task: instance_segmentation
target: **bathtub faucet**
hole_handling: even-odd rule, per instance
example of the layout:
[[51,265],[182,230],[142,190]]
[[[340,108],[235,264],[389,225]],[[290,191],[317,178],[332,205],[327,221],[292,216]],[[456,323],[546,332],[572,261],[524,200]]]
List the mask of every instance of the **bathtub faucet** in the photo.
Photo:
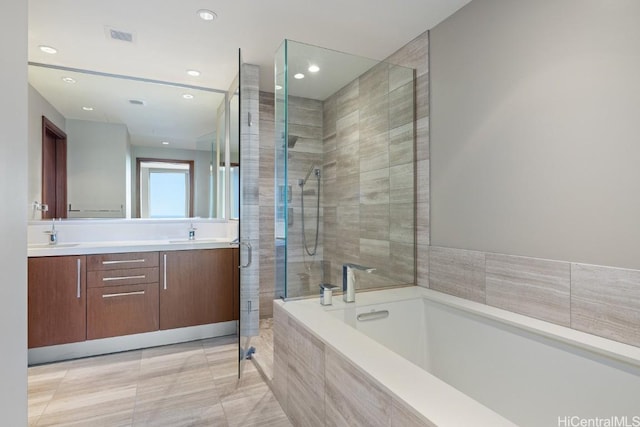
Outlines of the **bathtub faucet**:
[[355,302],[356,279],[354,270],[359,270],[364,271],[368,273],[372,273],[376,268],[367,267],[351,263],[347,263],[343,265],[343,300],[346,302]]

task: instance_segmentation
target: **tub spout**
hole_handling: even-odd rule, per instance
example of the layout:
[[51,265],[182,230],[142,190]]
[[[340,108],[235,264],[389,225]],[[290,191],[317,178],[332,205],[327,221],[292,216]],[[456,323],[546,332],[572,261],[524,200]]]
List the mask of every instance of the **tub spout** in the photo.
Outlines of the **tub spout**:
[[356,279],[354,271],[359,270],[364,271],[368,273],[372,273],[376,268],[367,267],[356,264],[347,263],[343,265],[343,300],[346,302],[355,302]]

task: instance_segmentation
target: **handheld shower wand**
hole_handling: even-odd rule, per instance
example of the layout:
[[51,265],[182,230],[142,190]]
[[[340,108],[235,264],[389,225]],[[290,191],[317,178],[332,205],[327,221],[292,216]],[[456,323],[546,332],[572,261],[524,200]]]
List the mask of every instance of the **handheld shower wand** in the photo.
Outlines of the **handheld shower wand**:
[[[301,220],[303,244],[305,252],[311,256],[315,255],[317,251],[319,232],[319,213],[320,191],[320,183],[321,173],[320,169],[312,165],[304,179],[298,179],[298,184],[301,189]],[[316,207],[316,222],[315,239],[313,248],[311,251],[309,248],[306,241],[305,225],[304,202],[304,186],[313,172],[317,180]]]

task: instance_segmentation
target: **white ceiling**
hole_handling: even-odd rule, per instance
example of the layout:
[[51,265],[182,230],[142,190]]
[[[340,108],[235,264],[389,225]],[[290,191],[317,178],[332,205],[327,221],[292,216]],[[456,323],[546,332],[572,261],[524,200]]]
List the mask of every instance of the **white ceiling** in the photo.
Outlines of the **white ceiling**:
[[[377,60],[382,60],[412,39],[448,17],[471,0],[325,0],[321,1],[261,0],[29,0],[29,61],[33,62],[210,88],[223,91],[228,89],[238,70],[238,48],[242,49],[242,62],[260,65],[260,90],[274,91],[273,74],[274,54],[285,38]],[[113,40],[108,37],[109,28],[134,33],[134,43]],[[214,11],[218,16],[212,23],[201,20],[195,12],[202,8]],[[112,110],[107,113],[94,112],[94,121],[122,115]],[[54,56],[38,50],[39,44],[53,46],[59,51]],[[121,90],[104,85],[102,97]],[[187,68],[201,71],[199,78],[186,75]],[[54,101],[54,106],[65,109],[65,115],[76,106],[58,107],[63,101]],[[125,93],[120,98],[131,99],[135,94]],[[160,121],[167,121],[169,116],[165,115]]]

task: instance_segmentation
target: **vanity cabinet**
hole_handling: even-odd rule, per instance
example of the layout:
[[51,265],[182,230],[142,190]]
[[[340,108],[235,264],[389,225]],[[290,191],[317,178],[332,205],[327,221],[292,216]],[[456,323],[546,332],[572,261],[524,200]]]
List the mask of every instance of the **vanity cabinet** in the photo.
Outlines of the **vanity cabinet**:
[[154,331],[159,329],[159,297],[158,293],[159,273],[159,261],[158,252],[89,255],[87,259],[87,339],[96,339]]
[[238,320],[239,276],[239,252],[237,248],[210,249],[176,250],[160,252],[117,253],[74,256],[48,256],[28,258],[28,347],[33,348],[141,333]]
[[234,252],[238,249],[230,248],[226,249],[206,249],[200,250],[166,251],[160,253],[160,329],[168,329],[228,321],[233,320],[237,318],[234,308],[235,294],[238,290],[235,280]]
[[31,348],[82,341],[86,339],[86,256],[54,256],[52,257],[37,257],[28,259],[28,347]]

